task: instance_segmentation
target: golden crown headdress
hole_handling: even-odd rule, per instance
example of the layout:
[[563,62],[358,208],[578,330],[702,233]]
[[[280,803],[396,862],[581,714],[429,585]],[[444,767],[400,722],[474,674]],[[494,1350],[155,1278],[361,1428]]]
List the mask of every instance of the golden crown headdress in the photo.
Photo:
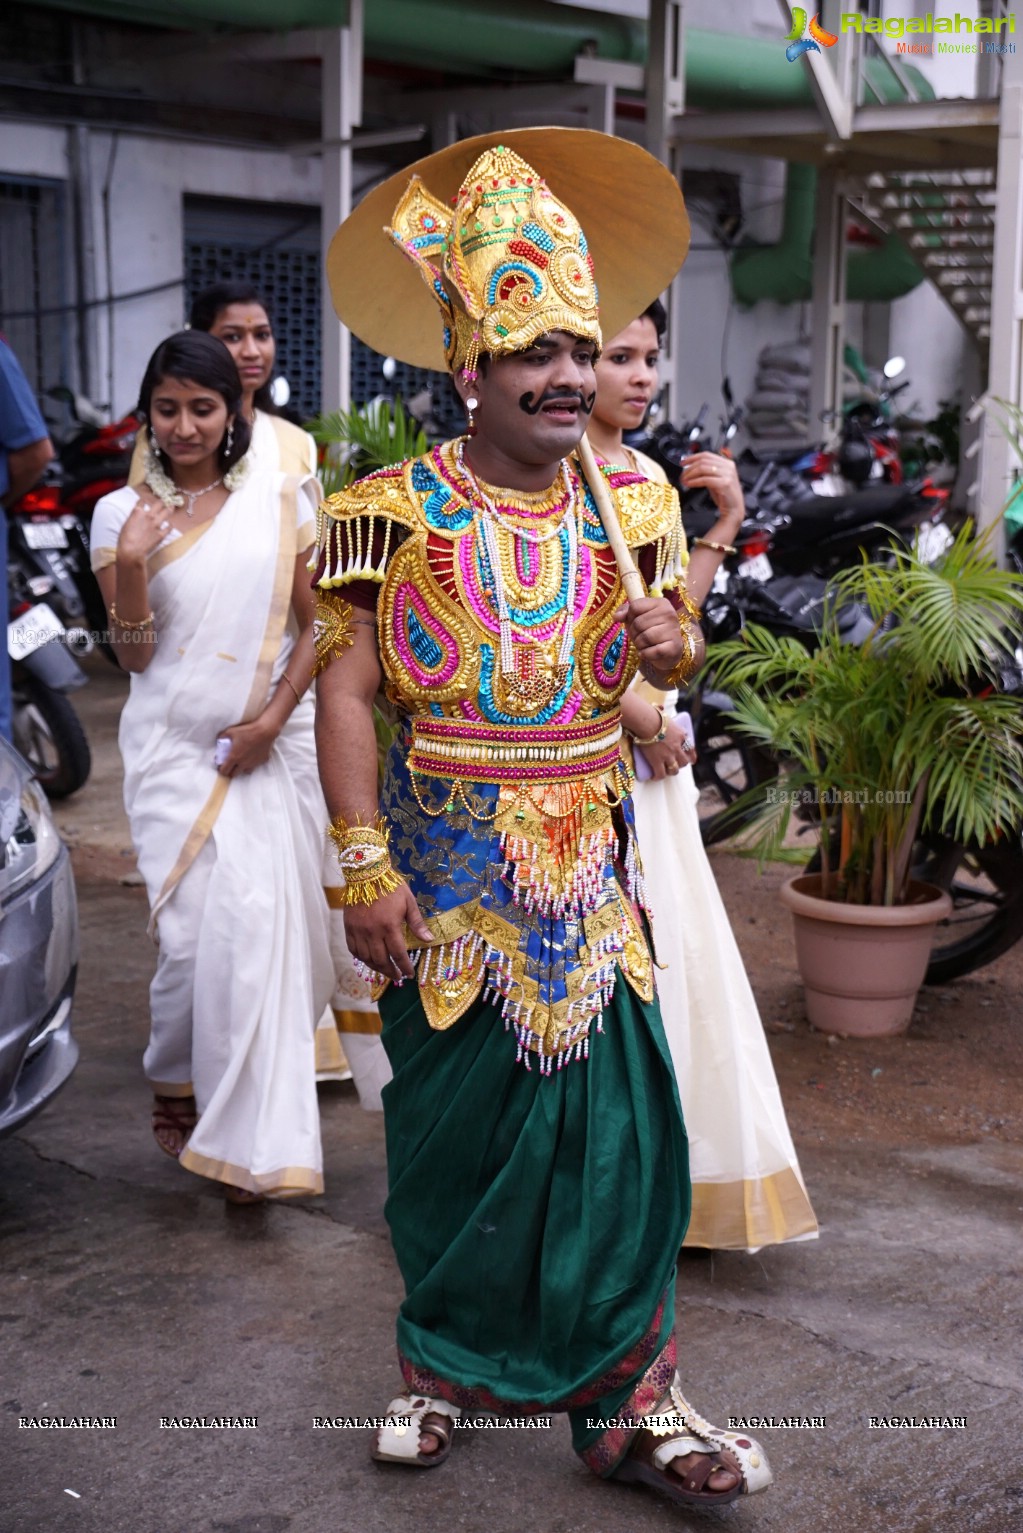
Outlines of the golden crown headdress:
[[526,161],[508,147],[500,145],[485,150],[462,181],[453,210],[434,197],[418,176],[414,176],[395,209],[389,234],[422,274],[443,315],[445,355],[452,370],[460,368],[468,379],[474,377],[478,352],[502,356],[527,349],[540,335],[559,330],[601,343],[597,290],[587,241],[575,217]]

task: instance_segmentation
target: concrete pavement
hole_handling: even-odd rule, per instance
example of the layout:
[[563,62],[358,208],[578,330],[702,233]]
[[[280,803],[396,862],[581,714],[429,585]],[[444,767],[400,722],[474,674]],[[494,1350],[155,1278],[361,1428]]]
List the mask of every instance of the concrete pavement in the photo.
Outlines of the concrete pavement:
[[[151,961],[143,891],[116,882],[125,865],[114,839],[90,838],[91,809],[84,794],[63,813],[77,819],[84,959],[75,1016],[83,1060],[65,1094],[0,1153],[0,1533],[405,1533],[438,1527],[475,1533],[655,1533],[719,1525],[770,1533],[1023,1533],[1023,1466],[1019,1461],[1023,1300],[1019,1285],[1023,1151],[1017,1131],[1020,1050],[1001,1041],[992,1130],[898,1134],[865,1094],[830,1112],[816,1085],[870,1060],[859,1045],[830,1046],[803,1026],[772,1036],[802,1164],[823,1229],[820,1241],[749,1254],[684,1255],[680,1263],[679,1334],[682,1375],[698,1407],[719,1422],[730,1413],[825,1418],[825,1427],[761,1431],[777,1476],[770,1492],[718,1513],[682,1512],[639,1490],[594,1481],[574,1459],[563,1419],[546,1432],[475,1430],[460,1434],[447,1466],[425,1473],[373,1465],[365,1430],[314,1430],[313,1416],[374,1416],[396,1388],[392,1321],[401,1291],[381,1212],[385,1187],[382,1120],[359,1109],[351,1087],[321,1088],[328,1195],[313,1203],[234,1208],[155,1149],[140,1066]],[[961,992],[972,1006],[959,1075],[964,1099],[994,1026],[990,995],[1020,1003],[1023,964],[1015,952]],[[935,1004],[916,1037],[892,1041],[878,1057],[903,1092],[930,1036],[951,1047],[968,1011]],[[779,940],[777,967],[752,973],[768,1021],[799,1005],[790,956]],[[736,926],[762,918],[764,898],[749,865],[726,889]],[[871,1428],[869,1417],[966,1417],[966,1430]],[[188,1430],[160,1427],[161,1417],[257,1417],[256,1428]],[[113,1430],[29,1430],[20,1418],[117,1417]],[[117,712],[110,683],[97,688],[98,711]]]

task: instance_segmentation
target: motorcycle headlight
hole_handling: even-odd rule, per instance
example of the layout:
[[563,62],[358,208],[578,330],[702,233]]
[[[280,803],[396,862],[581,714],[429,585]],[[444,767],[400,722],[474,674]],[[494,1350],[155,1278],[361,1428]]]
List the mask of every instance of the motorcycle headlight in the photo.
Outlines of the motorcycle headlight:
[[43,791],[14,755],[3,751],[0,755],[0,910],[29,885],[43,876],[57,858],[61,844]]

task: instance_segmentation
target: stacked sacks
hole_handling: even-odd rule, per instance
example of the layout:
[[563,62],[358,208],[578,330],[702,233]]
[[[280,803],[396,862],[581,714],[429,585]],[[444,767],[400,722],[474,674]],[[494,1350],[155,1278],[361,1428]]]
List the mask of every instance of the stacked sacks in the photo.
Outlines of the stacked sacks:
[[[811,434],[809,402],[810,392],[810,345],[807,340],[778,345],[765,346],[760,352],[753,393],[747,398],[745,424],[751,442],[794,445],[805,443]],[[866,372],[850,365],[850,360],[858,360],[858,354],[847,344],[843,374],[843,404],[848,404],[872,395]]]
[[753,441],[774,442],[797,442],[806,440],[809,431],[810,347],[808,342],[764,346],[760,353],[753,391],[746,401],[745,428]]

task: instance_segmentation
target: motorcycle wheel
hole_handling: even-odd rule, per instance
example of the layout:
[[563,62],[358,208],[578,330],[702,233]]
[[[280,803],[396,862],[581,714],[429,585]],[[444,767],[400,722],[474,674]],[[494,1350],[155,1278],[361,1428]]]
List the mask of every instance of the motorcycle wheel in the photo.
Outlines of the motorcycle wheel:
[[982,848],[971,848],[938,836],[930,836],[916,849],[922,854],[915,862],[914,872],[925,880],[939,885],[953,896],[953,915],[936,930],[925,983],[941,985],[986,965],[1012,947],[1023,935],[1023,834],[1018,833]]
[[[1010,949],[1023,937],[1023,831],[982,848],[970,847],[932,833],[920,839],[914,851],[913,876],[944,889],[953,897],[953,913],[937,927],[924,983],[931,985],[945,984],[985,966]],[[819,850],[805,868],[808,873],[820,871]]]
[[91,768],[91,752],[83,727],[72,705],[65,695],[46,686],[35,677],[23,675],[14,687],[12,729],[14,745],[29,763],[48,798],[63,798],[80,789],[88,779]]
[[700,713],[696,728],[697,760],[692,770],[701,795],[698,808],[703,845],[708,846],[727,840],[752,820],[757,812],[757,801],[752,801],[740,808],[735,807],[737,800],[751,789],[765,789],[778,778],[778,762],[767,752],[732,729],[728,715],[704,708]]

